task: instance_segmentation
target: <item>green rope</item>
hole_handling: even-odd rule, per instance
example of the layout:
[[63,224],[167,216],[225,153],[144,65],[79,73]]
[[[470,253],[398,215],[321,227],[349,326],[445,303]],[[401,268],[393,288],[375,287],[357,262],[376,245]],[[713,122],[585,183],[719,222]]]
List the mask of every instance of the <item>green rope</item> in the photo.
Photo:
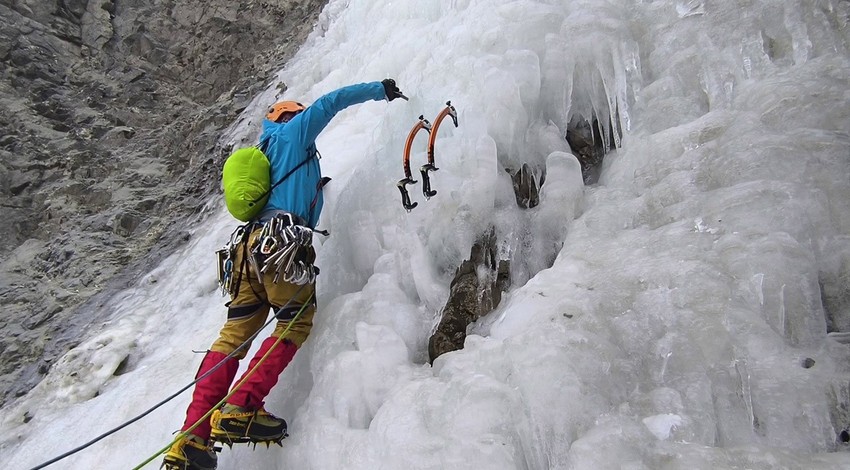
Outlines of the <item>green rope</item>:
[[255,366],[234,386],[232,390],[189,428],[179,433],[171,442],[131,470],[139,470],[172,447],[178,441],[186,437],[198,426],[210,417],[213,412],[225,403],[227,399],[233,395],[263,363],[274,350],[283,340],[294,323],[306,309],[313,297],[314,293],[311,293],[311,295],[292,319],[288,323],[286,328],[269,349],[259,360]]

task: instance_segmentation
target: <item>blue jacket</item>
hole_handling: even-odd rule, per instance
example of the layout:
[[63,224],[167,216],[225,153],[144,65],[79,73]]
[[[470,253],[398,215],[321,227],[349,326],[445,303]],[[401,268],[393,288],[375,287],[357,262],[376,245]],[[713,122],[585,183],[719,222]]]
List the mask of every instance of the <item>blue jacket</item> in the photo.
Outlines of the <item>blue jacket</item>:
[[310,106],[286,123],[276,123],[267,119],[263,120],[263,131],[260,141],[271,165],[271,185],[275,184],[293,168],[309,158],[308,162],[299,168],[273,190],[265,207],[261,212],[260,218],[276,210],[287,211],[302,217],[310,227],[316,227],[323,205],[323,200],[320,187],[321,171],[315,145],[315,141],[319,134],[330,122],[337,113],[350,106],[372,100],[381,100],[386,98],[384,87],[380,82],[370,82],[347,86],[328,93],[319,98]]

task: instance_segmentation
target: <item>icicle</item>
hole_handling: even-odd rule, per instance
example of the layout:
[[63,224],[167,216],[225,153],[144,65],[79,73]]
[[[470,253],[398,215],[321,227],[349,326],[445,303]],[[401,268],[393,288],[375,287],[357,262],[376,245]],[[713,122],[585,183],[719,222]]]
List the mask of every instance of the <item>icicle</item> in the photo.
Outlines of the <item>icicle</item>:
[[779,297],[779,307],[778,311],[779,329],[780,333],[787,336],[786,325],[786,318],[785,299],[784,297],[786,285],[784,284],[780,287]]
[[754,412],[751,390],[750,380],[751,378],[748,370],[746,358],[735,359],[734,364],[739,380],[740,387],[739,394],[743,399],[748,412],[749,420],[754,431],[758,432],[759,424]]
[[743,66],[744,78],[749,79],[761,77],[771,62],[765,51],[764,42],[764,38],[760,32],[741,39],[741,54]]
[[705,14],[704,4],[703,0],[685,0],[677,2],[676,6],[676,10],[679,17],[683,18],[691,16],[697,16]]
[[809,38],[807,28],[802,16],[801,9],[797,1],[792,5],[787,5],[785,11],[784,24],[792,39],[793,58],[794,64],[798,65],[804,63],[809,59],[812,48],[812,43]]

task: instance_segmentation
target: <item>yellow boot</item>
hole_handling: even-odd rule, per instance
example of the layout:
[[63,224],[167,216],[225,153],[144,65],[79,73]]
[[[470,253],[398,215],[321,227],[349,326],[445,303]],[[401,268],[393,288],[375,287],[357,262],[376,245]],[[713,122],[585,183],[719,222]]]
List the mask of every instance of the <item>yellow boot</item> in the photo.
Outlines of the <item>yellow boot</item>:
[[217,456],[210,445],[208,445],[201,437],[190,434],[175,441],[169,450],[165,455],[162,466],[167,470],[215,470],[217,466]]
[[226,404],[219,410],[214,411],[211,420],[212,430],[211,435],[214,440],[226,444],[250,442],[259,443],[278,443],[287,436],[287,424],[284,420],[273,415],[262,408],[252,411],[230,404]]

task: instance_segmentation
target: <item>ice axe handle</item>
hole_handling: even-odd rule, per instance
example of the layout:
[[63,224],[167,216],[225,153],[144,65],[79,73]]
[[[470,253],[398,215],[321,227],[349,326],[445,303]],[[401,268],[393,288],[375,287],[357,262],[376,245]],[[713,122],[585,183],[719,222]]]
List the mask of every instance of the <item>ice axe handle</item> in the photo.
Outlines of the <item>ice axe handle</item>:
[[414,184],[417,182],[409,178],[404,178],[397,183],[397,186],[400,191],[402,198],[402,202],[403,206],[408,213],[419,204],[416,202],[411,202],[410,196],[405,185],[410,184]]
[[431,189],[431,185],[429,176],[428,172],[439,170],[432,164],[428,163],[420,168],[420,172],[422,177],[423,183],[423,193],[426,199],[427,200],[437,194],[437,191]]

